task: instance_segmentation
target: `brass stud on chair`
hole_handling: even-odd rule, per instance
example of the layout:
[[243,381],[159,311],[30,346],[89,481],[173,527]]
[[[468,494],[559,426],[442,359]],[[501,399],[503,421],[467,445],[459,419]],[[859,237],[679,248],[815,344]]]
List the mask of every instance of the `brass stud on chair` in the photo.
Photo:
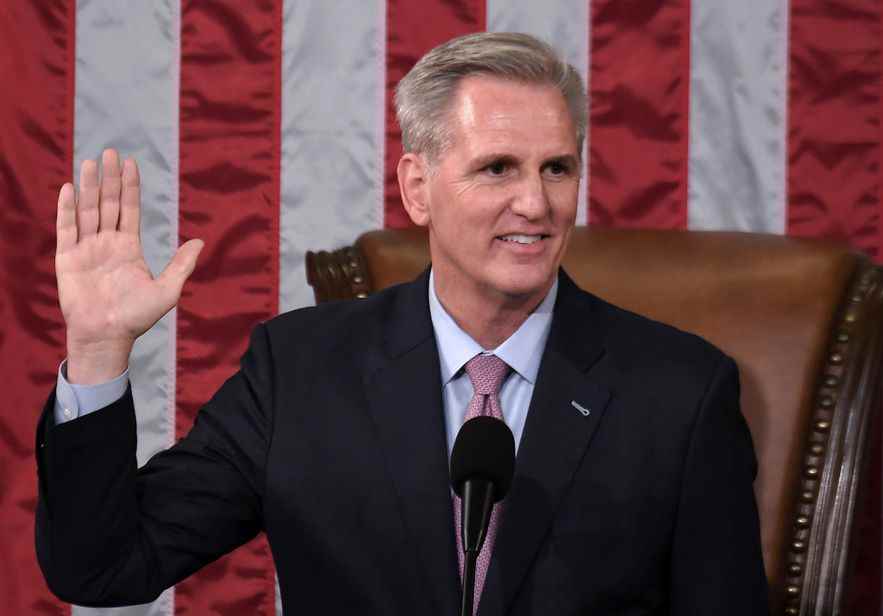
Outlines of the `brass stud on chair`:
[[[829,440],[835,437],[842,440],[851,428],[841,425],[838,418],[838,431],[832,434],[834,420],[847,404],[852,405],[851,394],[840,392],[843,382],[854,369],[850,364],[856,352],[852,350],[854,333],[851,326],[864,318],[865,303],[875,302],[875,309],[883,294],[883,290],[877,288],[881,283],[881,268],[875,268],[871,272],[866,265],[861,284],[853,283],[851,290],[846,294],[847,302],[845,309],[839,315],[839,322],[830,340],[822,376],[817,386],[811,420],[811,427],[806,440],[802,468],[802,484],[797,495],[798,510],[792,519],[792,534],[788,545],[789,559],[786,571],[785,602],[783,613],[797,616],[801,615],[802,583],[804,576],[812,576],[815,566],[802,561],[804,554],[808,551],[812,525],[815,519],[812,511],[817,507],[817,501],[824,498],[827,503],[832,488],[822,483],[822,471],[830,467],[823,459],[827,452]],[[835,476],[842,471],[834,467]]]

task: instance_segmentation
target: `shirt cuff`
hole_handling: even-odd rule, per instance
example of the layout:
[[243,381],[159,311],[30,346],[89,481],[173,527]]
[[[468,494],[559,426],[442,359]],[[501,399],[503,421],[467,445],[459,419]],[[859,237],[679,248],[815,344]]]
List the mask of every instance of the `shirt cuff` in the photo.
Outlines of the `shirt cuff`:
[[119,376],[109,381],[94,385],[82,385],[68,383],[66,375],[67,360],[65,359],[59,366],[56,389],[56,395],[54,411],[55,423],[60,424],[103,408],[119,400],[125,393],[129,383],[128,368]]

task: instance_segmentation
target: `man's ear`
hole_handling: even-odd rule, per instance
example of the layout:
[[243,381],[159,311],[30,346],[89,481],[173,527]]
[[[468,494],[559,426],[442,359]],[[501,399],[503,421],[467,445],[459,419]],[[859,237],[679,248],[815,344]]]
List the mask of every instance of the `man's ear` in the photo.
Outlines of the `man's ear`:
[[415,225],[422,226],[428,226],[430,219],[428,201],[428,164],[422,155],[411,152],[404,154],[398,162],[397,171],[399,186],[404,208]]

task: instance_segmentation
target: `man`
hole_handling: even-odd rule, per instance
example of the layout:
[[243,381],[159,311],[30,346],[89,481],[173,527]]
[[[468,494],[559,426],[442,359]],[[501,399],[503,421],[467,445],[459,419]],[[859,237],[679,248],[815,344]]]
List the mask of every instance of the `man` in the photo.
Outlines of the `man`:
[[[40,493],[36,548],[50,587],[62,598],[92,606],[144,601],[265,529],[273,551],[286,611],[377,614],[455,614],[459,604],[458,556],[447,466],[451,445],[467,412],[498,413],[513,430],[518,450],[513,489],[495,515],[476,585],[479,614],[764,614],[768,609],[752,483],[756,467],[749,433],[739,411],[737,370],[730,359],[696,337],[622,311],[577,288],[558,267],[575,219],[586,108],[580,77],[545,45],[526,35],[485,33],[456,39],[428,53],[399,85],[396,103],[406,151],[397,168],[403,201],[410,218],[428,229],[433,268],[415,281],[362,300],[295,311],[257,326],[240,369],[205,406],[189,436],[136,472],[134,416],[125,371],[133,341],[174,305],[202,247],[197,239],[183,245],[163,275],[153,280],[138,247],[139,181],[134,161],[120,167],[115,152],[104,152],[102,180],[94,163],[83,163],[78,199],[68,184],[59,197],[57,268],[60,300],[68,328],[68,360],[40,423]],[[492,371],[497,382],[483,390]]]

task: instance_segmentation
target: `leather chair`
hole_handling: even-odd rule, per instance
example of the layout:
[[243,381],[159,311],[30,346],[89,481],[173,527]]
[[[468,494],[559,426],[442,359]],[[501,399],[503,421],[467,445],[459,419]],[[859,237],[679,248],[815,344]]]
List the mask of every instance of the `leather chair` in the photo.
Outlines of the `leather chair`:
[[[875,421],[880,402],[883,347],[883,271],[866,258],[838,244],[766,235],[740,233],[614,230],[576,227],[562,265],[580,286],[620,306],[702,336],[732,356],[740,367],[743,412],[751,429],[760,466],[755,488],[761,517],[762,542],[773,614],[832,615],[841,613],[846,602],[851,555],[856,546],[852,532],[862,475],[867,465],[869,434],[880,430]],[[352,247],[307,254],[307,275],[318,302],[364,297],[373,292],[417,276],[429,263],[427,236],[422,229],[374,231],[362,235]]]

